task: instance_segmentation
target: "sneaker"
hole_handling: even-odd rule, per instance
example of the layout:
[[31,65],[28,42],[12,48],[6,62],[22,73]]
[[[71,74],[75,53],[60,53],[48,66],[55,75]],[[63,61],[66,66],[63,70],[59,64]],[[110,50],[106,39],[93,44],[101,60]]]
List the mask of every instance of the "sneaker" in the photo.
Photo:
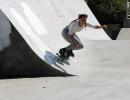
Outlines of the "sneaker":
[[74,54],[72,49],[71,52],[71,56],[74,57]]
[[59,50],[60,55],[65,58],[69,57],[68,56],[68,54],[66,48],[63,48]]
[[69,56],[75,57],[74,56],[74,54],[72,50],[69,50],[68,52]]

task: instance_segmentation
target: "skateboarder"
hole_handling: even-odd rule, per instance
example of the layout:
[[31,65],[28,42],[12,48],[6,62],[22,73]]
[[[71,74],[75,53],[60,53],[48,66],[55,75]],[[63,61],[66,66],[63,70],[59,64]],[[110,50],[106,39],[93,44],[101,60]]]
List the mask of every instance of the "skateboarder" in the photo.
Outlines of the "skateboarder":
[[60,55],[66,58],[66,57],[69,58],[70,56],[74,57],[73,49],[74,50],[78,50],[83,48],[83,44],[82,43],[78,37],[78,36],[74,33],[79,32],[83,29],[87,27],[90,27],[96,29],[105,28],[108,26],[104,25],[100,26],[96,25],[91,25],[91,24],[86,22],[86,21],[88,17],[89,16],[85,14],[81,14],[77,17],[79,18],[73,21],[62,30],[62,35],[65,40],[71,44],[66,47],[59,50]]

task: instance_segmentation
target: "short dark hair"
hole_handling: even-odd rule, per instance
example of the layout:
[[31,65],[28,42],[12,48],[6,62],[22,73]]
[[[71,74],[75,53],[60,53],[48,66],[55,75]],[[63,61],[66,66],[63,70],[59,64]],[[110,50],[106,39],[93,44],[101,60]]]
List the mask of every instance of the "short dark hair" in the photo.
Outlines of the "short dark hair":
[[87,19],[88,15],[84,14],[79,14],[78,19],[83,18],[81,17],[86,17]]
[[[83,17],[86,17],[87,19],[88,15],[86,14],[79,14],[78,19],[73,20],[70,24],[78,20]],[[87,23],[85,23],[85,28],[86,30]]]
[[[89,16],[86,14],[79,14],[78,19],[85,17],[87,18]],[[85,28],[86,30],[87,23],[85,23]]]

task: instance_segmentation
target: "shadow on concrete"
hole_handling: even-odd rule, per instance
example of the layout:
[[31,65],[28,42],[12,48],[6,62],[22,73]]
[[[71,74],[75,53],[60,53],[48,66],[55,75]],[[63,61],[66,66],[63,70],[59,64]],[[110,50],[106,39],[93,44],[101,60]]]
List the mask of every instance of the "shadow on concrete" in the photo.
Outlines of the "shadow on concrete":
[[47,51],[46,52],[44,57],[46,62],[47,62],[51,65],[53,65],[63,72],[66,73],[68,72],[63,68],[62,68],[66,63],[66,65],[70,65],[69,61],[67,60],[62,60],[58,55],[51,53],[53,52]]

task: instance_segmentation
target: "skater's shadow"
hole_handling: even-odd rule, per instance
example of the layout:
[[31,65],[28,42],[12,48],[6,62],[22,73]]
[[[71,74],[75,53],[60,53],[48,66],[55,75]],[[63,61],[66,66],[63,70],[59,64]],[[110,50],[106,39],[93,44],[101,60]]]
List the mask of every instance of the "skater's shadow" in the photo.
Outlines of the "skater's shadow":
[[54,65],[61,70],[66,73],[67,73],[65,69],[63,69],[63,67],[66,63],[66,65],[70,65],[70,63],[66,60],[62,61],[58,60],[60,58],[51,52],[50,51],[46,51],[44,56],[46,63],[47,61],[50,65]]

